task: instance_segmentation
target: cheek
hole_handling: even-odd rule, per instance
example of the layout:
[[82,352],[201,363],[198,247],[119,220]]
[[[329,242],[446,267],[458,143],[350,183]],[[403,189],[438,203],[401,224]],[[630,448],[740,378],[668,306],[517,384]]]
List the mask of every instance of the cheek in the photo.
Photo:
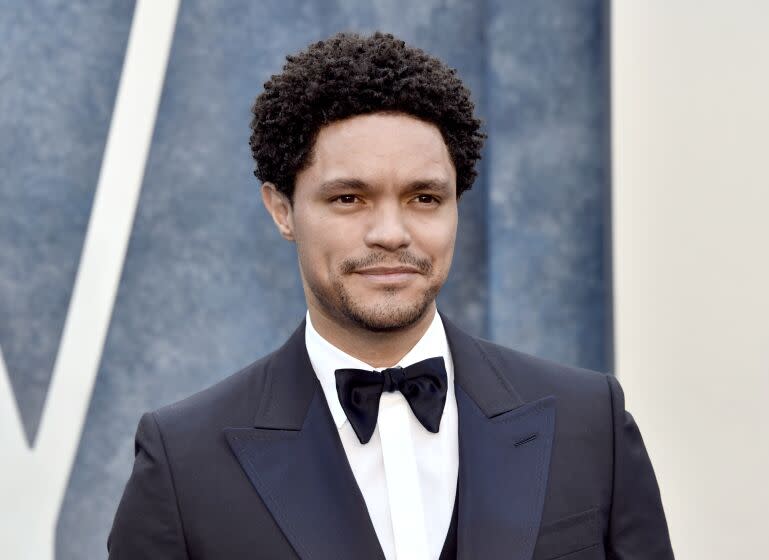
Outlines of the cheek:
[[457,217],[456,213],[451,213],[451,219],[446,219],[435,225],[431,228],[433,241],[436,247],[443,253],[451,253],[454,248],[457,230]]
[[303,221],[297,224],[294,229],[294,234],[297,252],[302,270],[305,276],[318,277],[320,265],[323,261],[324,240],[315,233],[316,229],[312,224]]
[[331,220],[324,220],[320,219],[312,222],[305,221],[296,231],[297,248],[306,273],[316,277],[324,277],[336,275],[341,262],[346,258],[356,253],[354,243],[355,237],[350,230],[342,228]]
[[452,261],[455,243],[456,229],[452,224],[447,224],[440,226],[434,226],[425,230],[422,240],[424,250],[430,255],[437,272],[439,270],[446,273]]

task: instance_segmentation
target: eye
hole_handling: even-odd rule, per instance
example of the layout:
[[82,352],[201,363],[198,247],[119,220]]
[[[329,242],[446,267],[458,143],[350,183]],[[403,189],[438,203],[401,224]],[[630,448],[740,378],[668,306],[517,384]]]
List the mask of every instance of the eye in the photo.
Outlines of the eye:
[[415,198],[419,203],[424,204],[434,204],[440,202],[435,196],[428,194],[418,194]]
[[357,195],[349,194],[344,194],[336,197],[332,199],[332,202],[338,202],[344,205],[351,205],[355,203],[358,199]]

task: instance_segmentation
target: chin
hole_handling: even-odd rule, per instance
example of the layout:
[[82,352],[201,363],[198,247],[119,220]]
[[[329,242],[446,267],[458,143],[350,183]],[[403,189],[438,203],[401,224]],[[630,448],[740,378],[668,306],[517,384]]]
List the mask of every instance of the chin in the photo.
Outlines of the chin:
[[394,314],[390,314],[385,316],[374,313],[359,313],[346,315],[357,325],[371,332],[392,332],[405,329],[413,325],[418,322],[422,315]]
[[382,332],[401,330],[409,327],[420,321],[429,311],[434,301],[434,297],[424,293],[423,297],[403,299],[390,297],[380,298],[372,298],[357,300],[367,302],[363,305],[358,305],[349,301],[343,301],[340,310],[345,316],[356,324],[371,331]]
[[420,321],[429,311],[440,289],[440,285],[396,287],[392,286],[379,286],[375,288],[348,283],[338,279],[329,286],[318,283],[309,283],[309,287],[319,305],[324,308],[328,314],[339,318],[371,332],[391,332],[405,329]]

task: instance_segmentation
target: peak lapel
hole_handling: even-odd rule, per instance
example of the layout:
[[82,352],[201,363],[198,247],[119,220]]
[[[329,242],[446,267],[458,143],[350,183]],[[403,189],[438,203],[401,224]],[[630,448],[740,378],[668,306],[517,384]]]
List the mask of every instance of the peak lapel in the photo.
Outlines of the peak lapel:
[[548,397],[529,403],[524,402],[494,361],[475,340],[442,317],[454,362],[459,428],[458,556],[459,560],[468,560],[476,558],[530,560],[537,540],[546,491],[555,421],[555,397]]
[[228,442],[251,482],[298,555],[301,559],[328,558],[347,559],[384,558],[364,501],[351,470],[325,399],[306,352],[303,322],[285,345],[275,353],[267,368],[264,388],[253,428],[226,428],[225,432]]

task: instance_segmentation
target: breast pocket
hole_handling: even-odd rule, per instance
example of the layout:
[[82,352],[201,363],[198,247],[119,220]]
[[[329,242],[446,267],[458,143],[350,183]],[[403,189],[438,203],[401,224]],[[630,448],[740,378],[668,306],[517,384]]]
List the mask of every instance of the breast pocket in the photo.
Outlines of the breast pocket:
[[535,550],[534,560],[605,560],[599,512],[598,507],[584,511],[558,520],[541,527]]

